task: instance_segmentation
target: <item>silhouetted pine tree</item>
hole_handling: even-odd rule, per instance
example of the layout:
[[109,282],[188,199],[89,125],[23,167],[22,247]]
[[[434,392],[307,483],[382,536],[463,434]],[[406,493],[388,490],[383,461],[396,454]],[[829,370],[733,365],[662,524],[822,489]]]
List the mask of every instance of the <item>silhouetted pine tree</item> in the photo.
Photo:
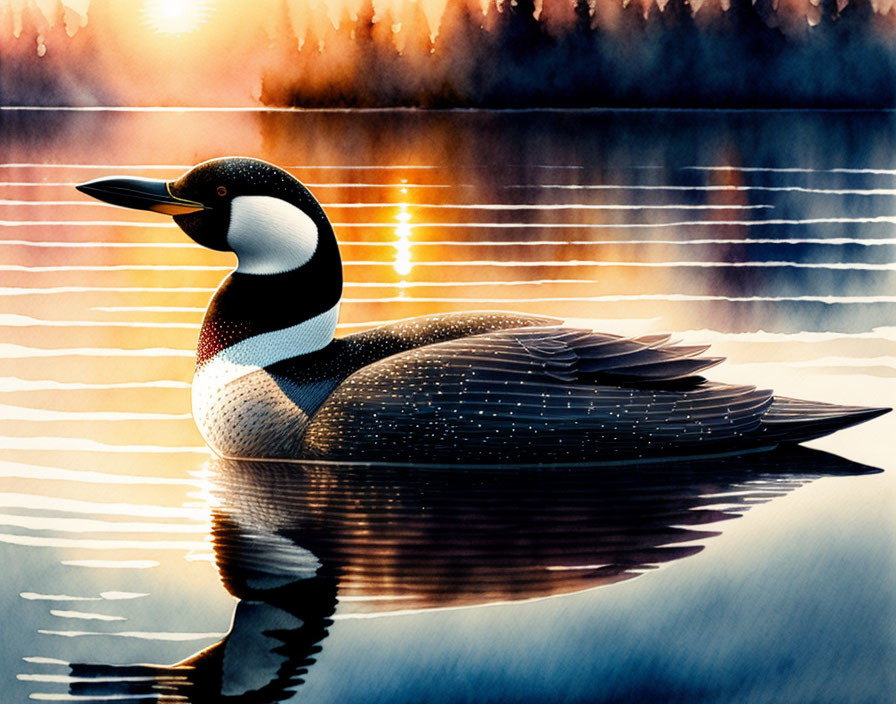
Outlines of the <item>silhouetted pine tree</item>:
[[484,16],[475,10],[471,12],[466,3],[449,0],[434,47],[433,61],[439,80],[432,103],[432,107],[474,106],[484,104],[487,87],[494,83],[493,75],[496,62],[488,53],[491,43],[489,35],[483,26]]
[[574,12],[576,20],[574,28],[575,35],[580,36],[590,36],[592,33],[592,17],[588,0],[577,0],[574,8]]
[[500,35],[500,44],[502,55],[512,60],[525,61],[544,49],[550,43],[543,28],[534,15],[535,11],[534,0],[505,0],[501,12],[498,28]]

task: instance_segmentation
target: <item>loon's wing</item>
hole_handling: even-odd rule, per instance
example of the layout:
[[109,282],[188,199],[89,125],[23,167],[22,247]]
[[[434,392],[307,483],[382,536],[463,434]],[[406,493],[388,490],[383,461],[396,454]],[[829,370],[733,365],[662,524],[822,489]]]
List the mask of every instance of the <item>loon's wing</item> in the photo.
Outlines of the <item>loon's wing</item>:
[[344,380],[314,414],[303,438],[303,456],[350,460],[465,461],[572,461],[644,457],[726,450],[760,429],[762,415],[772,402],[772,393],[750,387],[709,383],[693,375],[723,360],[699,356],[707,347],[676,347],[667,335],[627,338],[561,327],[535,327],[491,332],[412,349],[369,364]]

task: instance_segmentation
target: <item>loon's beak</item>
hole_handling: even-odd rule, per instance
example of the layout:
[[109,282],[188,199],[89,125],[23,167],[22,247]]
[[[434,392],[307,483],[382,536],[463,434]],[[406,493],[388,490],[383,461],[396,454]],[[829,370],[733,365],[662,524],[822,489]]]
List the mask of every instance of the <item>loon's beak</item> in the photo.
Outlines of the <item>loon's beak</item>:
[[170,192],[170,182],[159,179],[152,179],[136,177],[105,177],[96,179],[77,185],[77,190],[100,200],[114,205],[137,209],[154,211],[174,216],[209,209],[201,203],[179,198]]

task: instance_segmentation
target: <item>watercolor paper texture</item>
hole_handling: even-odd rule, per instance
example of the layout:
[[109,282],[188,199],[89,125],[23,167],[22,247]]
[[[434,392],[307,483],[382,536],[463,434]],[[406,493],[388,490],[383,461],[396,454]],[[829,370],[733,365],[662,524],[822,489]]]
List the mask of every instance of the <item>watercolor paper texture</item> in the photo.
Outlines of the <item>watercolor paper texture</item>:
[[197,334],[208,299],[237,260],[194,244],[166,215],[105,205],[74,190],[77,183],[112,175],[173,179],[202,160],[231,154],[262,158],[290,170],[323,204],[340,242],[345,280],[337,336],[413,315],[501,309],[564,318],[575,326],[634,337],[665,332],[729,360],[706,373],[709,379],[773,389],[783,396],[862,406],[894,406],[896,379],[896,28],[888,2],[701,2],[386,0],[145,1],[137,0],[0,0],[0,600],[5,616],[0,646],[0,701],[615,702],[885,702],[896,697],[893,413],[785,452],[642,465],[539,468],[508,464],[483,470],[215,460],[193,425],[190,398]]

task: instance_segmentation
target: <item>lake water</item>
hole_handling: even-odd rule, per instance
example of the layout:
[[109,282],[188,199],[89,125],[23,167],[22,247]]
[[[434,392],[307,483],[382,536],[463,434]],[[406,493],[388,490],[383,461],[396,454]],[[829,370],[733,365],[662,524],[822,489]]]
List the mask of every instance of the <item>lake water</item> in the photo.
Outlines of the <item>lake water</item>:
[[510,467],[490,472],[213,462],[190,418],[189,387],[196,334],[205,303],[234,260],[192,245],[165,217],[108,207],[74,191],[73,184],[106,174],[174,177],[199,160],[229,154],[259,156],[291,169],[324,202],[341,242],[347,281],[340,331],[350,332],[381,321],[440,311],[503,309],[551,314],[621,335],[668,331],[729,358],[710,377],[774,388],[784,395],[867,406],[896,404],[896,117],[890,113],[482,112],[0,111],[0,418],[0,600],[5,616],[0,651],[0,701],[173,701],[446,702],[881,702],[896,699],[895,414],[814,442],[812,451],[650,467],[552,471]]

